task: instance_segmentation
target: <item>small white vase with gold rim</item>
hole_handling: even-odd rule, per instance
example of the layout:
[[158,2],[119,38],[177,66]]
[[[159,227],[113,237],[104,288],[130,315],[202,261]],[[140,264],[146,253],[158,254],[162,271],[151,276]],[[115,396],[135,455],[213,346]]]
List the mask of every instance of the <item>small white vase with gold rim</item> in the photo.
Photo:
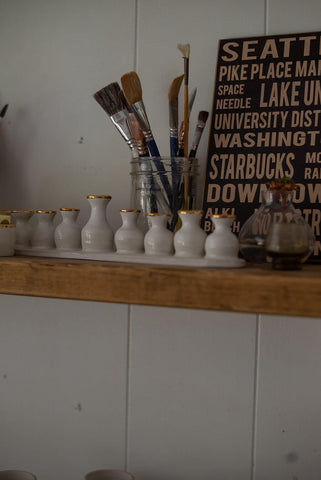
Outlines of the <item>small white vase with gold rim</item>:
[[0,256],[13,256],[15,252],[16,232],[16,226],[13,224],[0,224]]
[[147,214],[148,222],[151,226],[144,238],[144,242],[145,254],[150,255],[165,255],[165,256],[173,254],[173,233],[167,227],[167,223],[170,217],[170,214],[154,213]]
[[29,248],[31,245],[31,237],[33,229],[29,221],[34,214],[34,210],[12,210],[11,213],[11,217],[12,223],[16,225],[16,248]]
[[56,227],[54,235],[56,247],[59,250],[77,250],[81,249],[81,226],[77,223],[77,219],[79,214],[79,209],[75,208],[67,208],[63,207],[59,209],[62,217],[62,221]]
[[207,235],[200,225],[200,222],[202,217],[203,211],[199,210],[180,210],[178,214],[181,220],[182,224],[181,228],[174,234],[174,240],[175,256],[182,257],[204,257],[204,246]]
[[122,225],[116,232],[114,238],[117,253],[123,254],[142,253],[144,252],[144,233],[140,229],[137,224],[139,214],[141,210],[135,209],[121,209],[120,213],[122,220]]
[[55,249],[54,232],[55,228],[53,222],[56,214],[56,210],[38,210],[35,212],[37,223],[31,237],[31,242],[32,248],[39,249]]
[[113,251],[113,243],[114,235],[107,219],[106,209],[112,197],[108,195],[88,195],[87,198],[91,208],[90,218],[81,231],[81,242],[83,251],[90,252],[109,252]]

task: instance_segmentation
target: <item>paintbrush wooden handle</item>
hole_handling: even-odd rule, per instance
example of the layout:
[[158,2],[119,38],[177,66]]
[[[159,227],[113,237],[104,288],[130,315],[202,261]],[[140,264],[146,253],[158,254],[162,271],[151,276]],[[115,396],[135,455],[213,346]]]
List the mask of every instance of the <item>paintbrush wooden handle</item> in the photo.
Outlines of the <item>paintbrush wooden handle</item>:
[[189,121],[189,106],[188,89],[188,85],[185,85],[184,88],[184,156],[188,158],[188,141]]
[[[189,112],[188,85],[185,84],[184,89],[184,157],[188,158],[188,143],[189,123]],[[184,186],[184,208],[188,208],[187,201],[188,203],[189,185],[189,175],[188,171],[186,171],[184,177],[185,177]]]

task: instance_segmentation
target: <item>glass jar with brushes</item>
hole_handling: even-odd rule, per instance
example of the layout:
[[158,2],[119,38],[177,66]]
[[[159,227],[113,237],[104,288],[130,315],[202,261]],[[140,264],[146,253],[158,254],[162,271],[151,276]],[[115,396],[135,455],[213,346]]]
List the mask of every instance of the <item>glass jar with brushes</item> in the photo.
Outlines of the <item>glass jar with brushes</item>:
[[168,223],[168,227],[173,233],[176,229],[178,220],[178,211],[182,209],[195,210],[197,206],[198,196],[197,192],[199,172],[199,166],[197,158],[173,157],[140,157],[131,161],[131,208],[138,209],[142,212],[138,221],[140,227],[146,232],[148,229],[148,217],[145,216],[150,213],[164,213],[169,214]]

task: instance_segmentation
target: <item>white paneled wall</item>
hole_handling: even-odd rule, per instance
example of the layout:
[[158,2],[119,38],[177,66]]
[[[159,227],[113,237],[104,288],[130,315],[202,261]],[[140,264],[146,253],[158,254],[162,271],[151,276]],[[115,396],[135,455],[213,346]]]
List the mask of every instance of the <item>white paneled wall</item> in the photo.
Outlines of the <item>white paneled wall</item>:
[[[141,480],[199,479],[226,480],[316,480],[321,478],[320,421],[321,319],[275,317],[143,307],[107,304],[2,296],[0,315],[0,468],[22,468],[35,471],[40,480],[79,480],[89,470],[97,468],[128,468]],[[169,153],[167,91],[172,79],[182,73],[183,65],[176,44],[191,42],[190,85],[199,88],[190,121],[192,130],[199,110],[211,110],[217,47],[219,38],[320,30],[321,3],[317,0],[83,0],[0,0],[0,106],[9,103],[9,110],[0,128],[0,209],[80,207],[82,223],[89,216],[86,194],[109,194],[114,196],[108,211],[113,228],[120,226],[118,210],[129,205],[129,151],[105,114],[92,98],[93,92],[135,68],[142,79],[143,95],[157,142],[162,153]],[[208,128],[198,151],[203,175],[205,165]]]
[[298,479],[319,480],[321,469],[320,433],[321,375],[321,319],[295,317],[263,316],[248,314],[109,304],[87,302],[28,298],[2,295],[1,300],[0,329],[0,469],[17,468],[34,471],[40,480],[54,480],[58,478],[81,479],[87,471],[102,468],[129,469],[138,480],[152,479],[171,480],[205,478],[233,480]]
[[216,479],[251,478],[252,435],[252,424],[254,404],[255,348],[256,322],[254,315],[219,312],[200,312],[195,310],[133,307],[131,318],[132,323],[131,334],[129,400],[129,468],[143,480],[150,478],[178,479],[211,478]]
[[0,470],[15,468],[35,471],[40,480],[53,480],[59,478],[80,479],[87,471],[107,465],[113,467],[123,467],[125,451],[126,412],[127,340],[128,306],[122,305],[105,305],[100,303],[6,296],[1,296],[0,335]]

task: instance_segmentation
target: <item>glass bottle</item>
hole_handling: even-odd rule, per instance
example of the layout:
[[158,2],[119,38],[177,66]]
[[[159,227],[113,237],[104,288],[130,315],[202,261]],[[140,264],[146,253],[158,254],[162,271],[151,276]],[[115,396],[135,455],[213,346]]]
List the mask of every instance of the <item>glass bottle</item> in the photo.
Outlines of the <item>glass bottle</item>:
[[[267,190],[262,193],[262,203],[258,210],[244,223],[240,231],[239,238],[240,251],[246,260],[251,263],[258,264],[262,264],[268,261],[271,262],[270,253],[267,253],[266,242],[269,232],[273,225],[278,224],[286,225],[291,224],[301,225],[301,227],[297,227],[297,231],[304,231],[307,245],[305,253],[302,257],[302,261],[305,261],[313,251],[314,243],[314,236],[310,227],[298,211],[294,208],[293,201],[293,191],[280,192],[276,190]],[[285,228],[287,232],[294,231],[294,227],[282,227],[283,237]]]
[[146,215],[149,213],[165,213],[170,215],[168,223],[168,228],[172,231],[176,230],[178,218],[178,210],[183,209],[192,210],[196,208],[198,189],[199,164],[197,158],[171,157],[142,157],[131,161],[131,208],[142,210],[138,222],[145,234],[148,229],[148,225]]

